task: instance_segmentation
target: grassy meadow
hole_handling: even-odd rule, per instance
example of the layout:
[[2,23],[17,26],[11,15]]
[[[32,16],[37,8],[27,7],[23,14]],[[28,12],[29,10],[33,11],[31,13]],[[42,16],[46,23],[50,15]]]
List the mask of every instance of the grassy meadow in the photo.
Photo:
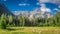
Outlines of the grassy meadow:
[[0,34],[60,34],[60,28],[56,27],[7,27],[7,29],[0,29]]
[[[46,3],[44,2],[44,0],[42,0],[43,1],[43,3],[40,3],[41,0],[38,1],[37,0],[21,0],[19,1],[19,0],[11,0],[12,2],[10,3],[10,0],[7,1],[6,0],[2,0],[0,1],[0,34],[60,34],[60,6],[57,6],[58,4],[54,4],[57,0],[52,0],[55,1],[55,2],[52,2],[52,4],[50,5],[50,3],[47,3],[47,5],[45,6]],[[7,2],[7,4],[6,7],[3,5],[6,4],[6,2]],[[22,3],[21,5],[22,5],[22,6],[20,6],[20,1]],[[35,2],[37,2],[39,5],[36,5],[36,3]],[[31,8],[33,8],[34,10],[32,10],[30,11]],[[14,1],[17,1],[17,2],[14,2]],[[33,6],[33,5],[36,5],[36,6]],[[46,2],[47,0],[45,0]],[[55,7],[54,5],[56,5]],[[8,9],[10,9],[9,11]],[[16,9],[18,9],[17,11]],[[24,9],[26,9],[25,11]],[[43,9],[42,11],[41,9]],[[49,2],[50,0],[48,1]],[[3,1],[6,1],[6,2]],[[11,4],[12,3],[12,5]],[[15,3],[17,3],[15,4]],[[18,4],[16,5],[16,4]],[[31,4],[33,4],[31,5]],[[42,5],[40,6],[40,5]],[[9,6],[7,7],[7,6]],[[34,8],[34,7],[36,7]],[[35,8],[37,8],[35,9]],[[12,12],[12,11],[14,11]],[[30,1],[31,1],[31,2]],[[33,1],[33,2],[32,1]],[[13,3],[12,3],[13,2]],[[26,2],[26,3],[25,2]],[[29,3],[28,3],[29,2]],[[59,2],[58,2],[59,3]],[[1,4],[2,3],[2,4]],[[10,4],[10,5],[9,4]],[[11,6],[10,6],[11,5]],[[26,5],[26,6],[25,5]],[[30,6],[29,6],[30,5]],[[51,6],[52,5],[52,6]],[[19,7],[20,6],[20,7]],[[23,6],[24,6],[24,7]],[[31,6],[31,7],[30,7]],[[29,7],[30,7],[30,8]],[[40,8],[39,8],[40,7]],[[37,9],[37,10],[36,10]],[[46,10],[45,10],[46,9]],[[26,12],[25,12],[26,11]],[[53,12],[52,11],[53,11]],[[19,15],[18,15],[19,14]]]

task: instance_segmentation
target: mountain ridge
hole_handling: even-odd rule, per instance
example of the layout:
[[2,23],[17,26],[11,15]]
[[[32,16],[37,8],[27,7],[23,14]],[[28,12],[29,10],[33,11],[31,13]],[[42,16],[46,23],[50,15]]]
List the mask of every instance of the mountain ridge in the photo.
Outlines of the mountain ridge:
[[14,15],[14,14],[10,12],[8,8],[3,4],[0,3],[0,15],[4,14],[9,15],[15,16]]

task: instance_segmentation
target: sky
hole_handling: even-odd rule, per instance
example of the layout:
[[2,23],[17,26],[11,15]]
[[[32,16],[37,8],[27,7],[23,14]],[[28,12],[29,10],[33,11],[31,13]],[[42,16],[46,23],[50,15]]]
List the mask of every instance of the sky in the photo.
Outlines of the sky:
[[37,9],[41,10],[42,11],[46,11],[51,12],[52,10],[53,13],[60,10],[60,0],[0,0],[0,3],[6,4],[5,5],[11,12],[20,11],[20,12],[25,11],[33,11]]

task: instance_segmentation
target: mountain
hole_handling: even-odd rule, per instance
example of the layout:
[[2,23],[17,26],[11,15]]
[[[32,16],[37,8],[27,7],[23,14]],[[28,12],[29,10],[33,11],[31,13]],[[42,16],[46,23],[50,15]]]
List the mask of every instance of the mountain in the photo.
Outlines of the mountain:
[[7,7],[3,4],[0,4],[0,16],[3,14],[10,15],[14,16],[14,14],[9,11]]
[[44,12],[40,10],[36,9],[36,10],[30,12],[26,11],[28,12],[17,12],[17,11],[13,13],[17,16],[21,15],[24,16],[31,18],[36,18],[40,17],[45,18],[49,18],[53,16],[54,14],[48,11],[44,11]]
[[58,6],[58,5],[51,3],[44,3],[39,5],[42,6],[37,9],[33,9],[35,10],[28,12],[30,11],[24,12],[20,11],[18,13],[18,11],[14,13],[16,14],[29,17],[30,18],[39,18],[37,17],[48,18],[53,17],[53,15],[57,13],[60,9]]
[[53,14],[51,12],[45,11],[44,12],[40,10],[36,9],[38,10],[36,10],[32,12],[31,13],[30,18],[36,18],[40,17],[45,18],[49,18],[53,16]]

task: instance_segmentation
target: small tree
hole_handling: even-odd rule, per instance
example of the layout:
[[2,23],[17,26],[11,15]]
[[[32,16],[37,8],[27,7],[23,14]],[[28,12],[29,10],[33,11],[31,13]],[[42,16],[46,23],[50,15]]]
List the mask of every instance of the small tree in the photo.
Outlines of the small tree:
[[0,24],[2,29],[6,29],[6,15],[4,14],[2,14],[0,22],[2,23]]
[[11,25],[12,25],[13,19],[14,18],[10,15],[8,15],[8,24]]
[[25,24],[25,18],[23,16],[19,16],[18,19],[19,21],[21,26],[23,27]]

